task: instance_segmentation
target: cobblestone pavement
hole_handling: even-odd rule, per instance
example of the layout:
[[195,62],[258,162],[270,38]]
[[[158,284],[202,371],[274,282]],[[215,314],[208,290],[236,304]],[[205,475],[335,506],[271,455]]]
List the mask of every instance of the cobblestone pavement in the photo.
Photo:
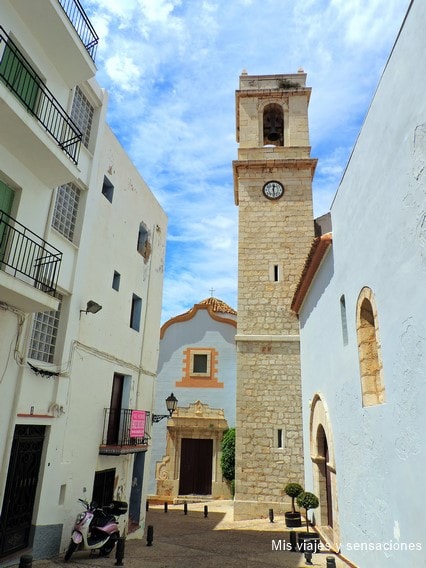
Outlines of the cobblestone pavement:
[[[290,546],[289,533],[285,526],[283,517],[275,517],[274,522],[270,522],[268,518],[237,522],[233,521],[232,502],[226,501],[215,501],[206,503],[188,504],[188,511],[185,516],[183,505],[169,505],[167,514],[162,506],[151,506],[147,514],[146,526],[151,525],[153,529],[153,546],[147,546],[146,533],[142,540],[126,539],[123,564],[127,568],[289,568],[309,567],[303,554],[286,550]],[[75,553],[67,564],[68,568],[107,568],[116,565],[115,553],[103,558],[83,551]],[[347,568],[349,564],[327,551],[313,555],[311,566],[327,568],[327,557],[335,557],[336,568]],[[57,568],[64,565],[62,555],[48,561],[33,561],[33,568]],[[207,503],[208,509],[208,516],[204,516],[204,508]]]

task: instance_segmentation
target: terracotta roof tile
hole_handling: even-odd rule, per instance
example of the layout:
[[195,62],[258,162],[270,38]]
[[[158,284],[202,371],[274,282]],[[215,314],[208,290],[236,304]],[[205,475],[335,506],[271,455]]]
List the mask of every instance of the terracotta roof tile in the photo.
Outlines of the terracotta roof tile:
[[332,243],[332,233],[327,233],[314,239],[309,252],[298,284],[295,292],[291,306],[291,309],[298,314],[308,291],[311,285],[317,271],[329,247]]

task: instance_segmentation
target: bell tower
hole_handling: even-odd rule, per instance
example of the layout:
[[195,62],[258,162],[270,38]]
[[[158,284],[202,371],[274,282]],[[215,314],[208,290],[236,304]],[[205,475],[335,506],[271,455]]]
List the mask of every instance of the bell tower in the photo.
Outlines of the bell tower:
[[246,519],[267,514],[268,507],[281,512],[289,509],[284,503],[284,486],[289,480],[303,484],[303,443],[298,319],[291,309],[291,301],[314,236],[312,201],[312,182],[317,160],[310,157],[308,122],[308,107],[311,91],[306,85],[306,75],[301,69],[297,74],[283,75],[251,76],[243,71],[236,96],[236,122],[239,159],[233,162],[235,204],[239,207],[237,358],[236,461],[236,486],[234,515],[236,519]]

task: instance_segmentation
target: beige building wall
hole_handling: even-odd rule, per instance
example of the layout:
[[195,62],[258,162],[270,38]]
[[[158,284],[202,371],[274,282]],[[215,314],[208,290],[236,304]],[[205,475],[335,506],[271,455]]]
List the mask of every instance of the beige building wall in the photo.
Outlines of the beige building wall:
[[[308,108],[310,89],[305,87],[306,75],[301,72],[294,75],[250,76],[243,73],[237,93],[237,139],[239,143],[238,160],[234,162],[235,201],[239,208],[239,246],[237,359],[236,475],[235,518],[242,519],[265,514],[271,507],[278,512],[286,510],[283,488],[288,481],[303,482],[302,418],[298,320],[289,307],[313,238],[312,181],[316,160],[310,158],[308,123]],[[279,139],[265,144],[266,111],[274,105],[282,119],[278,125]],[[278,199],[267,199],[262,190],[268,181],[278,181],[284,188],[284,194]]]

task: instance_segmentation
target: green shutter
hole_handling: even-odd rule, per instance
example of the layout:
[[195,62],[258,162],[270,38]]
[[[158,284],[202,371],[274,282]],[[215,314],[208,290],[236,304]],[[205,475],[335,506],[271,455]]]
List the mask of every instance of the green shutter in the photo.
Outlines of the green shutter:
[[9,215],[11,211],[14,197],[14,191],[8,186],[0,180],[0,210],[4,212]]
[[8,43],[5,47],[2,58],[0,62],[0,77],[19,98],[25,105],[29,109],[34,110],[36,102],[39,86],[35,72],[26,64],[14,46]]
[[2,241],[5,234],[6,224],[8,221],[8,219],[1,216],[2,211],[3,212],[9,215],[11,211],[14,197],[14,191],[3,182],[0,179],[0,268],[4,256],[6,243]]

